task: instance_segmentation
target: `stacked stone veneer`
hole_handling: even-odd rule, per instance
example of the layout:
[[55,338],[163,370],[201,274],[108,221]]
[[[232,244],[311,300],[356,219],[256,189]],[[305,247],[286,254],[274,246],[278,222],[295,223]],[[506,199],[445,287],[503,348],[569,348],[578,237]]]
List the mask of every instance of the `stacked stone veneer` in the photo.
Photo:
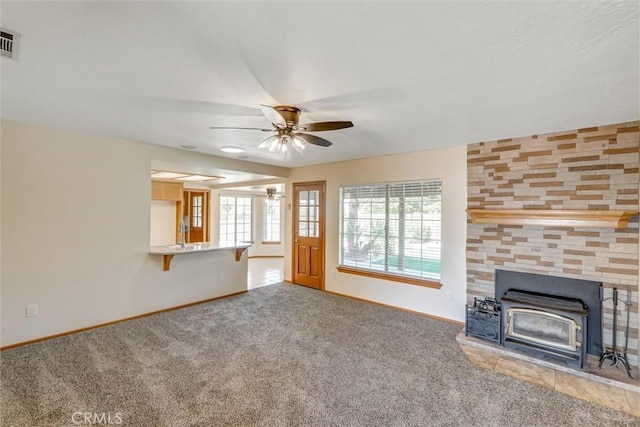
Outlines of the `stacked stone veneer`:
[[[594,127],[550,134],[477,143],[468,146],[468,208],[501,209],[555,209],[638,210],[640,193],[639,178],[639,121],[614,125]],[[632,291],[631,327],[629,357],[634,365],[638,365],[638,332],[639,248],[638,217],[634,216],[625,229],[609,229],[570,227],[473,225],[468,219],[467,234],[467,291],[469,303],[476,297],[494,297],[494,270],[501,269],[583,279],[603,282],[607,298],[614,286],[623,291],[620,296],[626,296],[627,289]],[[604,342],[611,343],[613,310],[610,302],[605,302]],[[624,326],[624,317],[618,322]]]

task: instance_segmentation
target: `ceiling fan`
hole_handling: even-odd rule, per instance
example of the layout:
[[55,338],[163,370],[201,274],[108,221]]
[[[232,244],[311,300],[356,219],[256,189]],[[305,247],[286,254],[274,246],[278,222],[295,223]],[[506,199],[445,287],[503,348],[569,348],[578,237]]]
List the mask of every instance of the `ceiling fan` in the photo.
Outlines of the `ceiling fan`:
[[271,122],[274,127],[270,129],[246,127],[211,127],[211,129],[218,130],[257,130],[265,132],[276,132],[278,133],[262,141],[258,148],[266,148],[271,152],[277,151],[287,155],[291,147],[298,152],[302,152],[305,148],[307,143],[324,147],[328,147],[332,145],[331,141],[304,132],[312,132],[336,130],[353,127],[352,121],[333,121],[298,124],[301,110],[295,106],[283,105],[270,106],[266,105],[261,105],[261,111]]

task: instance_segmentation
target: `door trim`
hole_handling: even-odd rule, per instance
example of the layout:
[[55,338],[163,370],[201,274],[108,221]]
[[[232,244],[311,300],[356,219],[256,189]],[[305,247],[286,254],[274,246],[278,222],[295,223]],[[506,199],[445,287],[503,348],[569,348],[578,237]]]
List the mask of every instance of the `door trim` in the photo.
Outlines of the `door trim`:
[[292,185],[292,200],[293,202],[292,211],[291,237],[292,235],[291,248],[291,273],[292,283],[295,284],[296,270],[296,248],[295,243],[296,233],[297,217],[298,217],[296,193],[296,186],[317,185],[321,186],[321,191],[320,198],[321,202],[320,217],[320,221],[322,231],[320,240],[321,256],[321,271],[320,290],[325,291],[325,268],[326,256],[325,252],[326,234],[326,181],[311,181],[309,182],[294,182]]

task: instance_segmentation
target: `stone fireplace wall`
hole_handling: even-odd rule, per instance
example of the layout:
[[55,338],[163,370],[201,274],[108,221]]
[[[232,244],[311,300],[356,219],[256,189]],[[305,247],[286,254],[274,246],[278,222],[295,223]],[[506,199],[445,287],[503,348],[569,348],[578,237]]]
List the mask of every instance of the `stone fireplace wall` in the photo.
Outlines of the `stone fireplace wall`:
[[[640,193],[639,176],[639,121],[553,133],[470,144],[467,151],[468,173],[468,208],[495,209],[563,209],[638,210]],[[631,329],[629,345],[629,358],[634,365],[638,365],[638,334],[639,244],[638,219],[636,215],[625,229],[607,229],[572,227],[506,226],[472,224],[468,219],[467,232],[467,292],[469,303],[476,297],[494,297],[494,270],[500,269],[600,281],[604,284],[605,298],[611,296],[612,288],[617,287],[625,298],[627,289],[632,291]],[[613,311],[609,300],[605,303],[603,336],[605,344],[611,343]],[[619,319],[619,324],[624,325],[624,319]]]

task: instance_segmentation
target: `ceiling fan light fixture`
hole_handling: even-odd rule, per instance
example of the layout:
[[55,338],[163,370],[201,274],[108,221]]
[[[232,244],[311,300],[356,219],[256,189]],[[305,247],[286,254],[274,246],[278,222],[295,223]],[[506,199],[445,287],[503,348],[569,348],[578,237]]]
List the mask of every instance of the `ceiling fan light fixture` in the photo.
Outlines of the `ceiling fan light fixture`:
[[276,139],[277,139],[277,136],[271,136],[261,142],[258,146],[259,149],[269,148],[272,142]]
[[279,151],[286,157],[289,151],[289,145],[287,141],[282,139],[279,145]]
[[267,189],[266,187],[267,198],[266,196],[266,201],[268,205],[272,206],[276,205],[279,201],[279,196],[276,196],[277,189],[273,187],[268,187]]
[[281,142],[279,136],[275,136],[271,137],[267,147],[270,152],[279,151],[281,144]]
[[275,106],[261,105],[261,109],[264,115],[271,121],[273,128],[269,129],[242,127],[211,127],[211,129],[222,130],[258,130],[268,132],[277,132],[277,135],[272,136],[262,141],[257,147],[261,149],[266,149],[270,152],[279,152],[286,158],[291,151],[302,153],[308,144],[324,147],[328,147],[333,144],[326,139],[305,133],[294,134],[298,131],[313,132],[338,130],[353,127],[353,123],[349,121],[335,121],[308,123],[303,125],[298,124],[301,111],[299,108],[287,105],[277,105]]
[[265,148],[272,152],[279,152],[286,158],[293,148],[296,152],[300,153],[306,148],[306,141],[299,137],[288,133],[280,132],[279,134],[268,138],[261,143],[257,148]]
[[295,135],[292,139],[292,146],[298,153],[302,153],[302,152],[306,147],[306,141],[301,138]]

